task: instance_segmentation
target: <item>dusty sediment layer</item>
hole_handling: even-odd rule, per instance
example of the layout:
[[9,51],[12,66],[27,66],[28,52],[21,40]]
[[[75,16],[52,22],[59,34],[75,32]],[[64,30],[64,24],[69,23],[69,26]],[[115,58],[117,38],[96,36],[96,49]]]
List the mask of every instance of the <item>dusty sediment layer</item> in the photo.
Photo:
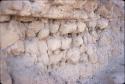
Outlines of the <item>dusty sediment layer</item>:
[[91,77],[97,72],[103,69],[104,66],[108,64],[109,59],[116,56],[124,56],[123,46],[124,38],[124,19],[123,21],[124,14],[122,6],[123,2],[119,3],[114,2],[105,0],[56,0],[12,0],[6,1],[2,0],[0,3],[0,49],[1,49],[0,53],[1,67],[0,66],[1,71],[0,75],[1,77],[0,81],[4,84],[68,84],[75,84],[84,83],[83,81]]
[[[113,15],[114,17],[116,13],[118,17],[123,11],[118,9],[120,8],[116,6],[118,5],[114,5],[110,0],[109,2],[101,0],[2,0],[0,4],[0,15],[9,15],[24,16],[35,17],[39,17],[53,19],[85,19],[85,20],[90,17],[87,15],[90,14],[92,12],[96,12],[100,15],[104,17],[111,18]],[[123,5],[123,4],[124,3],[120,4]],[[115,14],[114,13],[115,11]]]
[[[76,1],[77,0],[67,0],[69,1],[65,0],[32,0],[34,1],[27,0],[23,1],[25,0],[16,1],[18,0],[10,1],[11,0],[7,1],[3,1],[5,0],[1,1],[0,7],[1,9],[0,14],[7,15],[5,14],[10,15],[15,15],[24,16],[41,17],[55,19],[65,19],[63,18],[72,19],[76,19],[83,18],[81,19],[87,18],[86,12],[84,10],[82,6],[89,1],[85,0],[81,1],[80,0]],[[95,9],[97,6],[96,0],[92,1],[90,1],[91,11],[95,10]],[[89,7],[89,4],[87,4],[87,7]]]

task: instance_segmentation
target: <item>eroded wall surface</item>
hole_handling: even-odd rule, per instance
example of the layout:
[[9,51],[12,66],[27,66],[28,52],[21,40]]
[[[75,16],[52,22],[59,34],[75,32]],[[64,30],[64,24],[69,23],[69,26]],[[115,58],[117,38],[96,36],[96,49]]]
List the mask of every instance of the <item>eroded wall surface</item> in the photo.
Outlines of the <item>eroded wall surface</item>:
[[[120,0],[19,0],[1,0],[0,3],[0,63],[0,68],[1,72],[0,75],[1,79],[0,80],[2,84],[94,84],[92,83],[85,83],[85,80],[89,79],[94,76],[98,72],[104,69],[104,67],[110,63],[110,59],[117,58],[121,57],[123,60],[124,56],[124,2]],[[108,82],[112,83],[113,81],[109,77]],[[119,83],[120,81],[114,81]],[[98,84],[103,84],[102,82]]]

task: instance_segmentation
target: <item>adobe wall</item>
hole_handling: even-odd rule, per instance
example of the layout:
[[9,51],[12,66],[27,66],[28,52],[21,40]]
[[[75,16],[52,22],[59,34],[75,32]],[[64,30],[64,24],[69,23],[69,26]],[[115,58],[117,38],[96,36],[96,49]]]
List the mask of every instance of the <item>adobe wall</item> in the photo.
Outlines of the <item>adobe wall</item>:
[[0,3],[0,46],[1,52],[0,50],[1,70],[1,80],[2,84],[79,84],[78,82],[84,84],[84,80],[88,79],[97,73],[98,71],[103,70],[104,66],[110,62],[110,58],[119,57],[123,58],[124,54],[124,46],[123,48],[124,40],[124,10],[123,6],[124,2],[118,0],[119,4],[116,0],[112,1],[104,0],[55,0],[11,0],[7,1],[1,0]]

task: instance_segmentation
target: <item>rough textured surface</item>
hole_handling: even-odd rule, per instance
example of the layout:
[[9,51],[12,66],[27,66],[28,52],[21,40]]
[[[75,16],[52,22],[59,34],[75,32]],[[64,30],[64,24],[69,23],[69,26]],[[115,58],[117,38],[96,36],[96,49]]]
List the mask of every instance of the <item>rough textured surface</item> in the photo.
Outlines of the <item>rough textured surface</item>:
[[19,0],[0,0],[0,66],[0,83],[5,84],[121,84],[125,82],[124,77],[125,77],[123,73],[125,64],[124,63],[124,19],[124,1],[120,0]]

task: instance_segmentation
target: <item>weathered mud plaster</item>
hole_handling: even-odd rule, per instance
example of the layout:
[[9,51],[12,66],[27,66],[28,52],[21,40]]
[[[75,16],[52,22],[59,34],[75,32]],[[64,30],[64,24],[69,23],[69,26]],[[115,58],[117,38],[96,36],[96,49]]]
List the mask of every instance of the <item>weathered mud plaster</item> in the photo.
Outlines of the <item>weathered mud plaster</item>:
[[7,0],[1,0],[0,3],[0,61],[0,71],[1,69],[0,76],[0,80],[2,84],[92,84],[84,81],[92,78],[96,73],[101,71],[108,64],[110,59],[118,57],[124,58],[124,50],[123,46],[124,42],[124,21],[123,19],[124,15],[123,8],[122,4],[125,2],[118,0],[120,2],[118,5],[117,0],[56,0]]

